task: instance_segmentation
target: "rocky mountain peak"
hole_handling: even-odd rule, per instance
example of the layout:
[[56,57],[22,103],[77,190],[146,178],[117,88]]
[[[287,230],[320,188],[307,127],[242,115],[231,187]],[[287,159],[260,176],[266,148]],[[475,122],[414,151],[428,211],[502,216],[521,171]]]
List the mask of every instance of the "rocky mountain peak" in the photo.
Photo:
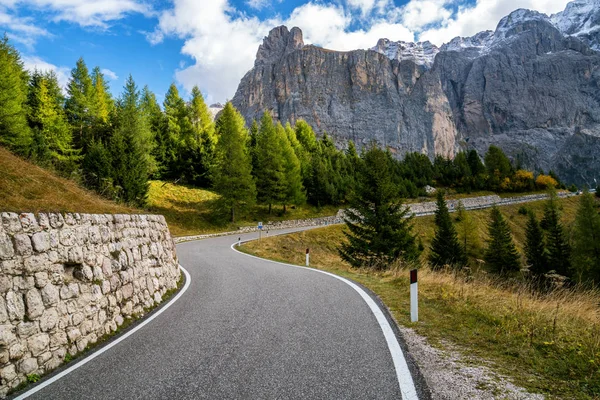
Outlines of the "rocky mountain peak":
[[575,36],[589,45],[594,50],[600,51],[600,0],[578,0],[568,3],[564,11],[558,13],[551,16],[550,19],[561,32],[566,35]]
[[273,29],[269,32],[268,36],[264,38],[263,42],[259,47],[255,62],[255,66],[263,64],[270,64],[280,59],[284,56],[296,50],[298,50],[304,47],[303,36],[302,32],[299,28],[295,27],[290,30],[285,26],[280,26]]
[[433,63],[435,56],[439,51],[438,47],[428,41],[413,43],[415,42],[393,41],[385,38],[379,40],[376,46],[370,49],[372,50],[385,55],[390,59],[399,61],[408,60],[413,61],[415,64],[430,67]]

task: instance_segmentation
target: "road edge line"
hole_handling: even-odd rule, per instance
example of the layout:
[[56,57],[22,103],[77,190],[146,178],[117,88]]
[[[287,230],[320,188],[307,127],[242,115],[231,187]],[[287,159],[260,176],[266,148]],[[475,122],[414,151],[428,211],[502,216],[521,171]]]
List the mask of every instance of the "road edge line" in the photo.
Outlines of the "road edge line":
[[133,328],[122,335],[117,337],[112,341],[99,349],[95,351],[65,370],[43,382],[15,398],[13,400],[20,400],[25,399],[57,381],[72,372],[86,364],[105,352],[118,344],[145,326],[161,314],[177,301],[187,290],[191,283],[191,277],[188,271],[183,266],[179,265],[179,267],[183,272],[186,278],[183,288],[178,292],[176,296],[154,313]]
[[[384,336],[393,361],[400,390],[403,400],[418,400],[418,396],[412,375],[405,357],[394,331],[391,326],[384,312],[379,306],[365,291],[352,281],[329,272],[307,267],[275,261],[259,257],[239,251],[234,246],[239,242],[234,242],[230,247],[233,251],[246,256],[273,263],[318,272],[333,277],[345,283],[355,290],[367,304],[377,321],[381,329]],[[256,239],[240,241],[241,244],[256,240]]]

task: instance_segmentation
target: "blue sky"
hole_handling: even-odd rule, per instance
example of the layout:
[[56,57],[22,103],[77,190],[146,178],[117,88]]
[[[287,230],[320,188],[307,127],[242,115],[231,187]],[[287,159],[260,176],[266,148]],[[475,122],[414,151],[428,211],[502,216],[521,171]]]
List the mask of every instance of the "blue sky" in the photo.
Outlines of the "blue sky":
[[21,53],[27,68],[56,69],[63,84],[67,82],[70,70],[81,55],[89,67],[100,66],[109,80],[114,95],[118,95],[128,74],[132,74],[139,87],[148,84],[161,100],[171,82],[175,82],[185,96],[195,84],[199,86],[209,102],[222,102],[232,97],[242,76],[252,67],[257,48],[271,28],[282,24],[301,27],[306,42],[337,50],[348,50],[373,47],[379,38],[408,41],[429,40],[438,46],[457,36],[469,36],[486,29],[494,29],[500,18],[517,8],[529,8],[550,14],[565,9],[566,0],[263,0],[0,0],[0,29],[6,32]]

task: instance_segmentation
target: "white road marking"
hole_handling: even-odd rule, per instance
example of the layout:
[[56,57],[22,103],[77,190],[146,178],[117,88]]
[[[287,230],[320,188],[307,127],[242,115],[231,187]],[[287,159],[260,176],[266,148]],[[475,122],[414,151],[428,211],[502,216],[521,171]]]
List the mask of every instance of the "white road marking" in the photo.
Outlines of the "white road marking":
[[[236,242],[231,245],[231,249],[246,256],[273,263],[307,270],[322,273],[335,278],[345,283],[354,289],[363,299],[367,304],[374,315],[382,331],[385,338],[392,357],[399,385],[403,400],[418,400],[418,397],[412,376],[401,348],[394,332],[383,312],[377,304],[364,290],[354,283],[347,279],[325,271],[291,264],[283,263],[262,258],[245,253],[240,251],[235,248]],[[253,239],[240,242],[242,243],[250,242],[257,239]]]
[[180,264],[180,268],[186,276],[186,281],[184,286],[174,298],[156,312],[131,330],[121,336],[118,336],[116,339],[100,349],[87,356],[75,364],[53,377],[15,398],[15,400],[19,400],[24,399],[30,396],[55,382],[68,374],[81,367],[126,339],[149,323],[161,314],[179,299],[186,291],[190,285],[191,281],[191,278],[187,270],[185,270]]

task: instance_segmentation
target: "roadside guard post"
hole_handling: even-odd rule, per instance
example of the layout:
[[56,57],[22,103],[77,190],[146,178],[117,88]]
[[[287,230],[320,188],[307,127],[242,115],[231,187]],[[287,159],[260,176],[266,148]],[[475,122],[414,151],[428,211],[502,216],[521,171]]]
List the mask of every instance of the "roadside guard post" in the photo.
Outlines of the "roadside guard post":
[[418,290],[417,273],[417,269],[415,269],[410,271],[410,306],[411,322],[418,322]]
[[262,222],[258,222],[259,237],[259,241],[261,239],[262,235],[263,224]]
[[308,268],[309,264],[309,259],[310,255],[309,248],[307,248],[306,251],[306,265]]
[[241,237],[239,237],[238,240],[238,247],[240,247],[241,243]]

